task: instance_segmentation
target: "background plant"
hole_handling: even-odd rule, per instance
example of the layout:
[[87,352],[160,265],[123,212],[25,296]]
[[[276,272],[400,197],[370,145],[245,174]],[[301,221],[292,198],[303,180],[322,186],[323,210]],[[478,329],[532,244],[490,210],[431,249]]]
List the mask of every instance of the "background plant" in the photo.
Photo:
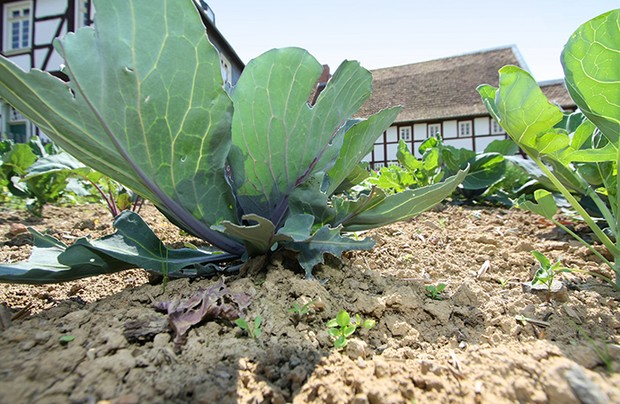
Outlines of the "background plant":
[[[570,136],[566,129],[556,127],[566,117],[559,108],[548,101],[530,74],[515,66],[507,66],[500,69],[499,89],[488,85],[479,86],[478,90],[489,111],[511,137],[541,170],[547,178],[582,218],[614,258],[612,262],[597,254],[615,272],[615,287],[620,290],[620,255],[618,211],[619,205],[618,161],[620,161],[620,103],[613,101],[620,99],[620,72],[617,68],[620,63],[620,34],[617,28],[620,21],[620,10],[613,10],[587,22],[577,29],[566,44],[561,57],[569,93],[586,118]],[[580,194],[587,195],[597,209],[608,231],[603,230],[570,188],[562,178],[568,172]],[[538,197],[536,201],[523,205],[548,218],[552,218],[557,212],[557,207],[550,197],[543,202]],[[595,252],[594,248],[582,239],[577,238]],[[539,197],[545,197],[545,192],[539,192]],[[599,180],[595,181],[589,175],[595,176]]]
[[547,292],[546,299],[547,303],[550,303],[552,286],[556,273],[571,272],[569,268],[562,266],[559,260],[552,264],[550,260],[543,254],[535,250],[531,252],[538,263],[538,268],[533,277],[532,284],[541,284],[547,286]]
[[443,283],[440,283],[436,285],[425,285],[426,295],[429,297],[434,300],[443,300],[443,297],[441,295],[447,286],[447,285]]
[[352,319],[348,312],[344,310],[340,310],[336,317],[328,321],[327,325],[329,335],[334,338],[334,347],[339,349],[345,347],[348,343],[348,338],[360,327],[370,329],[374,327],[376,323],[374,320],[370,319],[362,320],[360,315],[358,314]]
[[371,93],[371,73],[349,60],[340,65],[312,108],[307,102],[322,72],[322,65],[304,50],[296,48],[274,49],[249,62],[234,88],[226,89],[221,78],[219,53],[209,41],[193,0],[181,0],[173,7],[165,7],[164,1],[95,0],[97,15],[94,28],[86,27],[53,43],[63,58],[67,83],[37,69],[27,73],[5,58],[0,58],[0,95],[75,158],[146,198],[183,230],[212,244],[213,250],[168,250],[136,214],[125,211],[115,219],[116,234],[97,240],[80,239],[70,248],[49,237],[35,234],[35,247],[30,262],[0,266],[0,280],[14,282],[54,282],[136,267],[160,273],[165,266],[169,276],[211,275],[222,271],[223,264],[286,249],[295,251],[308,277],[313,267],[322,262],[324,253],[339,255],[346,250],[372,248],[372,240],[351,238],[347,234],[411,218],[441,201],[464,179],[465,171],[434,185],[389,195],[377,189],[341,193],[342,184],[349,183],[363,157],[369,153],[377,137],[392,123],[401,108],[388,108],[364,120],[352,118]]
[[259,338],[262,332],[261,326],[262,324],[262,319],[260,316],[256,316],[253,321],[248,321],[243,318],[239,318],[235,320],[235,324],[240,328],[246,332],[253,340]]
[[469,166],[469,170],[464,180],[455,190],[453,197],[462,199],[470,203],[482,200],[509,206],[524,192],[524,186],[533,178],[514,161],[519,148],[512,140],[497,140],[489,144],[483,153],[478,154],[472,150],[445,145],[439,135],[424,140],[418,150],[422,155],[420,159],[416,158],[404,141],[400,140],[397,152],[398,165],[384,167],[370,176],[366,182],[389,192],[397,192],[437,183]]

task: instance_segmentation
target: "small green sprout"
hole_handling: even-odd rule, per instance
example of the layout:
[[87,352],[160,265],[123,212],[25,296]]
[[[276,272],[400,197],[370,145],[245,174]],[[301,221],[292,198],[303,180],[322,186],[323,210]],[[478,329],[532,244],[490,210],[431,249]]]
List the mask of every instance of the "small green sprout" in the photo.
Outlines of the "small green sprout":
[[443,296],[440,296],[447,286],[447,285],[443,283],[439,283],[438,285],[428,285],[425,287],[427,296],[434,300],[443,300]]
[[344,348],[348,343],[348,339],[356,330],[359,326],[369,329],[373,328],[376,324],[375,320],[369,319],[362,321],[360,314],[356,314],[354,319],[352,320],[348,312],[344,310],[341,310],[334,319],[329,320],[327,324],[329,335],[335,338],[334,343],[334,347],[338,349]]
[[499,278],[498,281],[499,282],[501,287],[503,288],[507,288],[509,286],[510,280],[509,278]]
[[74,340],[75,340],[75,336],[71,335],[64,335],[60,337],[59,338],[59,343],[64,346],[68,344],[70,342]]
[[551,295],[551,289],[556,273],[565,272],[571,272],[570,269],[562,266],[559,260],[552,265],[551,262],[546,256],[535,250],[530,252],[539,263],[539,267],[532,280],[532,284],[542,284],[547,286],[547,298],[546,296],[547,303],[550,303]]
[[302,318],[303,317],[308,314],[311,306],[315,304],[316,300],[312,300],[308,302],[301,306],[299,304],[295,303],[294,303],[292,308],[290,310],[289,308],[289,313],[293,314],[294,318],[296,324],[300,322]]
[[244,318],[239,318],[234,322],[238,327],[247,332],[248,335],[254,339],[256,339],[260,336],[262,332],[261,328],[262,318],[258,315],[254,320],[254,321],[249,323]]

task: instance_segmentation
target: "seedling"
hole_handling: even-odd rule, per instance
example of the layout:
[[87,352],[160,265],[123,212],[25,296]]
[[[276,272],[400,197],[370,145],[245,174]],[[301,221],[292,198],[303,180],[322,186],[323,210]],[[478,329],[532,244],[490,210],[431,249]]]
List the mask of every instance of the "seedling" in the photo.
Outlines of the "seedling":
[[547,303],[550,303],[551,295],[551,289],[556,273],[563,272],[571,272],[570,269],[562,266],[559,260],[552,265],[551,262],[546,256],[535,250],[531,252],[539,263],[539,267],[532,280],[532,284],[542,284],[547,286],[547,295],[546,299]]
[[509,278],[499,278],[498,281],[499,282],[501,287],[505,289],[506,288],[509,286],[510,280]]
[[429,297],[434,300],[443,300],[442,293],[445,289],[447,285],[443,283],[439,283],[438,285],[427,285],[425,288],[427,293],[425,294]]
[[71,335],[64,335],[59,338],[59,343],[64,346],[68,344],[70,342],[74,340],[75,340],[75,336]]
[[258,316],[252,321],[254,322],[249,322],[242,318],[238,318],[235,323],[238,327],[247,332],[248,335],[254,339],[256,339],[260,336],[262,332],[261,328],[262,318]]
[[334,343],[334,347],[338,349],[344,348],[348,343],[348,339],[356,330],[360,326],[367,329],[371,329],[375,326],[376,322],[371,319],[362,320],[360,315],[356,314],[353,320],[351,318],[348,312],[344,310],[341,310],[334,319],[329,320],[327,324],[329,335],[335,338]]
[[308,302],[301,306],[299,304],[295,303],[294,303],[292,308],[288,310],[293,316],[296,324],[300,322],[302,318],[308,314],[311,306],[315,304],[316,300],[312,300]]

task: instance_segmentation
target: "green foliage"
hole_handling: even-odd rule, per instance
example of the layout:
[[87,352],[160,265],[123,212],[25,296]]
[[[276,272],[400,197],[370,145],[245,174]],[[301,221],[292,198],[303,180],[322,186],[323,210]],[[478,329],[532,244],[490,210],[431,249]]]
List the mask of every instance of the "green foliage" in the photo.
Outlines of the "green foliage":
[[532,284],[541,284],[546,286],[548,291],[547,294],[547,303],[550,303],[550,295],[553,282],[557,273],[566,272],[572,272],[569,268],[562,266],[559,260],[552,264],[548,258],[543,254],[537,251],[530,251],[539,264],[539,267],[536,272],[532,281]]
[[[168,8],[164,1],[95,0],[97,17],[94,28],[85,28],[54,42],[63,59],[67,83],[41,71],[24,72],[8,60],[0,57],[0,96],[36,124],[58,144],[77,159],[146,198],[184,231],[199,237],[221,250],[223,254],[204,253],[201,263],[189,256],[181,273],[196,274],[195,268],[245,259],[283,249],[295,251],[309,278],[314,266],[323,262],[325,253],[340,255],[344,250],[372,248],[372,239],[357,240],[348,236],[348,232],[369,229],[413,217],[449,196],[466,174],[463,170],[441,183],[389,195],[378,189],[358,192],[343,190],[342,185],[358,177],[360,160],[371,151],[374,141],[394,120],[401,108],[388,108],[364,120],[351,118],[370,96],[372,77],[356,62],[344,61],[311,108],[307,101],[323,70],[319,62],[300,48],[273,49],[249,62],[235,87],[228,92],[221,79],[219,54],[208,38],[193,1],[183,0]],[[80,246],[95,260],[104,260],[103,270],[137,265],[128,244],[112,244],[107,237]],[[124,214],[117,224],[137,226],[122,238],[143,246],[140,219]],[[32,270],[46,271],[58,264],[63,258],[49,249]],[[0,280],[20,281],[14,270],[6,265],[0,266]],[[153,243],[154,250],[139,250],[148,257],[162,257],[161,243]],[[45,281],[62,281],[71,274],[57,271]],[[67,247],[62,254],[70,254],[73,247]]]
[[458,148],[444,144],[439,135],[426,140],[421,144],[419,150],[422,155],[421,159],[417,159],[409,150],[405,142],[400,139],[397,155],[399,165],[384,167],[370,177],[366,182],[389,192],[401,192],[405,190],[434,184],[466,168],[469,170],[462,183],[458,186],[455,195],[471,201],[477,199],[483,199],[512,206],[512,199],[516,199],[518,188],[527,182],[531,178],[508,159],[518,151],[518,146],[511,140],[497,140],[491,143],[483,153],[477,154],[471,150]]
[[360,327],[370,329],[377,325],[375,321],[371,319],[362,320],[360,315],[358,314],[352,319],[347,311],[341,309],[336,317],[327,322],[328,332],[330,336],[334,338],[334,347],[338,349],[344,348],[348,343],[348,338]]
[[249,322],[243,318],[239,318],[235,320],[235,324],[240,328],[245,331],[251,338],[255,339],[259,338],[262,332],[261,328],[262,320],[261,316],[257,316],[254,320]]
[[428,297],[434,300],[443,300],[443,297],[441,295],[447,286],[447,285],[443,283],[440,283],[436,285],[427,285],[425,286],[426,294]]
[[312,300],[300,306],[298,303],[294,303],[293,306],[289,311],[294,317],[294,319],[295,323],[299,323],[304,316],[308,315],[311,307],[312,306],[316,303],[316,300]]
[[64,346],[75,340],[75,336],[71,335],[63,335],[59,337],[59,343]]
[[[618,162],[620,158],[620,102],[620,72],[617,68],[620,63],[620,33],[617,28],[620,21],[620,10],[613,10],[584,23],[568,40],[561,57],[569,93],[585,117],[581,116],[566,117],[559,108],[549,102],[530,74],[514,66],[507,66],[500,69],[499,88],[483,84],[478,90],[488,110],[513,139],[538,167],[546,178],[582,218],[615,259],[613,263],[603,257],[603,261],[615,272],[615,287],[620,290],[620,238],[618,176]],[[557,208],[552,197],[542,191],[535,195],[537,201],[522,204],[560,225],[553,217]],[[599,215],[608,228],[604,232],[595,219]],[[590,205],[595,205],[596,216],[588,212]],[[595,251],[590,245],[577,236],[577,239]]]
[[93,192],[93,188],[87,181],[87,176],[91,177],[90,181],[97,181],[101,175],[95,173],[86,167],[51,143],[43,145],[38,137],[33,137],[26,143],[13,144],[9,141],[2,142],[0,149],[0,187],[4,191],[0,200],[5,203],[16,198],[24,200],[29,211],[36,215],[41,215],[42,207],[49,203],[70,203],[93,202],[97,199]]

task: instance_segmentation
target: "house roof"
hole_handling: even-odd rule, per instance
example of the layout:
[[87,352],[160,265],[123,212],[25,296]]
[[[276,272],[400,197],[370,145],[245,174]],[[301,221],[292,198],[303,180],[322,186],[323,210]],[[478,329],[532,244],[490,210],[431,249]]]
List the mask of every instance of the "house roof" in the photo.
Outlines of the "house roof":
[[[516,65],[527,70],[527,67],[514,46],[505,47],[412,64],[373,70],[373,93],[360,110],[360,116],[368,116],[385,108],[401,104],[404,108],[395,121],[400,122],[433,121],[449,118],[468,117],[480,115],[489,115],[476,89],[481,84],[490,84],[498,87],[498,70],[505,65]],[[560,83],[553,82],[547,89],[561,104],[570,99]]]
[[564,109],[568,108],[573,110],[577,108],[575,103],[570,96],[566,87],[564,80],[560,79],[558,80],[553,80],[541,82],[538,83],[541,89],[551,103],[558,105]]
[[235,66],[241,71],[245,68],[245,65],[234,49],[222,34],[216,26],[214,20],[211,19],[205,8],[210,8],[204,0],[194,0],[196,6],[206,27],[208,37],[218,50],[226,55]]

